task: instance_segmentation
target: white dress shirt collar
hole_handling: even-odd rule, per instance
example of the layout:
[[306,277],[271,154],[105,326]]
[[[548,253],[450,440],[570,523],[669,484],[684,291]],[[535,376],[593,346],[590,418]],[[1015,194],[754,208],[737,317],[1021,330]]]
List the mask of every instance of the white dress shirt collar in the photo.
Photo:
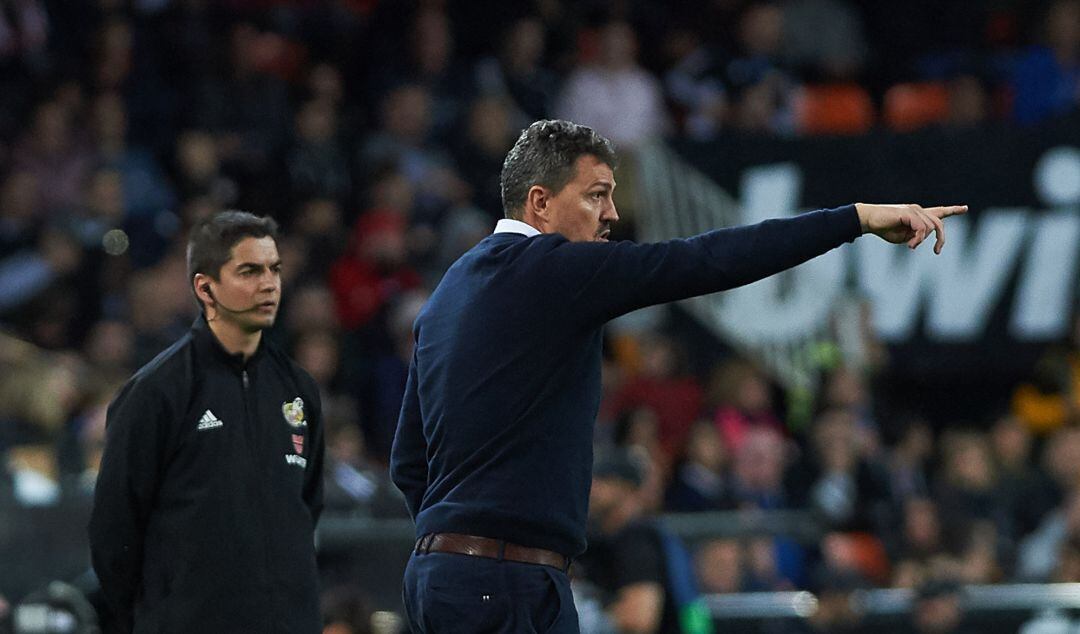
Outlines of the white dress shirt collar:
[[499,220],[493,233],[515,233],[522,234],[528,237],[539,235],[541,232],[532,226],[524,222],[514,219],[504,218]]

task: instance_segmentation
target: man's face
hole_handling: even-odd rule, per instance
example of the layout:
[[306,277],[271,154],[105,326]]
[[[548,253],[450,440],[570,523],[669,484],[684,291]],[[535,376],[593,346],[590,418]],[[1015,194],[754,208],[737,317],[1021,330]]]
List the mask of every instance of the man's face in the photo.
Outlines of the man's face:
[[564,188],[548,200],[548,232],[556,232],[573,242],[594,241],[606,241],[612,225],[619,219],[612,197],[613,191],[616,185],[611,167],[591,154],[579,157],[575,164],[575,176]]
[[[231,249],[231,257],[221,268],[219,281],[213,285],[214,297],[220,304],[214,307],[217,318],[234,323],[244,331],[251,332],[269,328],[273,325],[280,302],[281,284],[281,262],[275,241],[270,237],[245,237]],[[226,305],[231,311],[221,307]]]

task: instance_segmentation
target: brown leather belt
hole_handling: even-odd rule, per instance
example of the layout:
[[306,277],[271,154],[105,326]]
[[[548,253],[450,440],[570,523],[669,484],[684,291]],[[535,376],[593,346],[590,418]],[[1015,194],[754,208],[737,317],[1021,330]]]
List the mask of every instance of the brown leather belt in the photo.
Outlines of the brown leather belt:
[[572,559],[553,551],[537,548],[527,547],[497,539],[477,536],[451,533],[437,533],[425,535],[418,539],[415,546],[415,551],[418,555],[434,552],[460,554],[501,560],[550,566],[567,572]]

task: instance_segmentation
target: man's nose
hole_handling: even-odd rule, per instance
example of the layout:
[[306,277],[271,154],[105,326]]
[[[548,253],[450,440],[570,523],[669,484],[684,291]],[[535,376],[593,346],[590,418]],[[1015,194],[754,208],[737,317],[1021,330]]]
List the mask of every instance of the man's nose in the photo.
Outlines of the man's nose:
[[619,220],[619,216],[614,201],[604,211],[600,219],[610,222],[615,222]]
[[279,289],[281,285],[280,275],[272,274],[262,276],[260,283],[259,290],[263,292],[271,291],[275,291]]

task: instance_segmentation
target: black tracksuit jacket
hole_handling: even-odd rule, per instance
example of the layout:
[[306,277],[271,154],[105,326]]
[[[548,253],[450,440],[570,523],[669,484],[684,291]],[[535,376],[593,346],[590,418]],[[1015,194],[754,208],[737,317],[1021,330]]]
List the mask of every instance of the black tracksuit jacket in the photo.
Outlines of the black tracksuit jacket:
[[319,633],[321,629],[313,532],[322,504],[323,441],[318,388],[310,376],[264,338],[257,351],[246,363],[224,351],[201,316],[188,333],[139,371],[125,385],[108,409],[106,446],[98,478],[89,530],[93,564],[107,601],[121,630],[142,633]]

